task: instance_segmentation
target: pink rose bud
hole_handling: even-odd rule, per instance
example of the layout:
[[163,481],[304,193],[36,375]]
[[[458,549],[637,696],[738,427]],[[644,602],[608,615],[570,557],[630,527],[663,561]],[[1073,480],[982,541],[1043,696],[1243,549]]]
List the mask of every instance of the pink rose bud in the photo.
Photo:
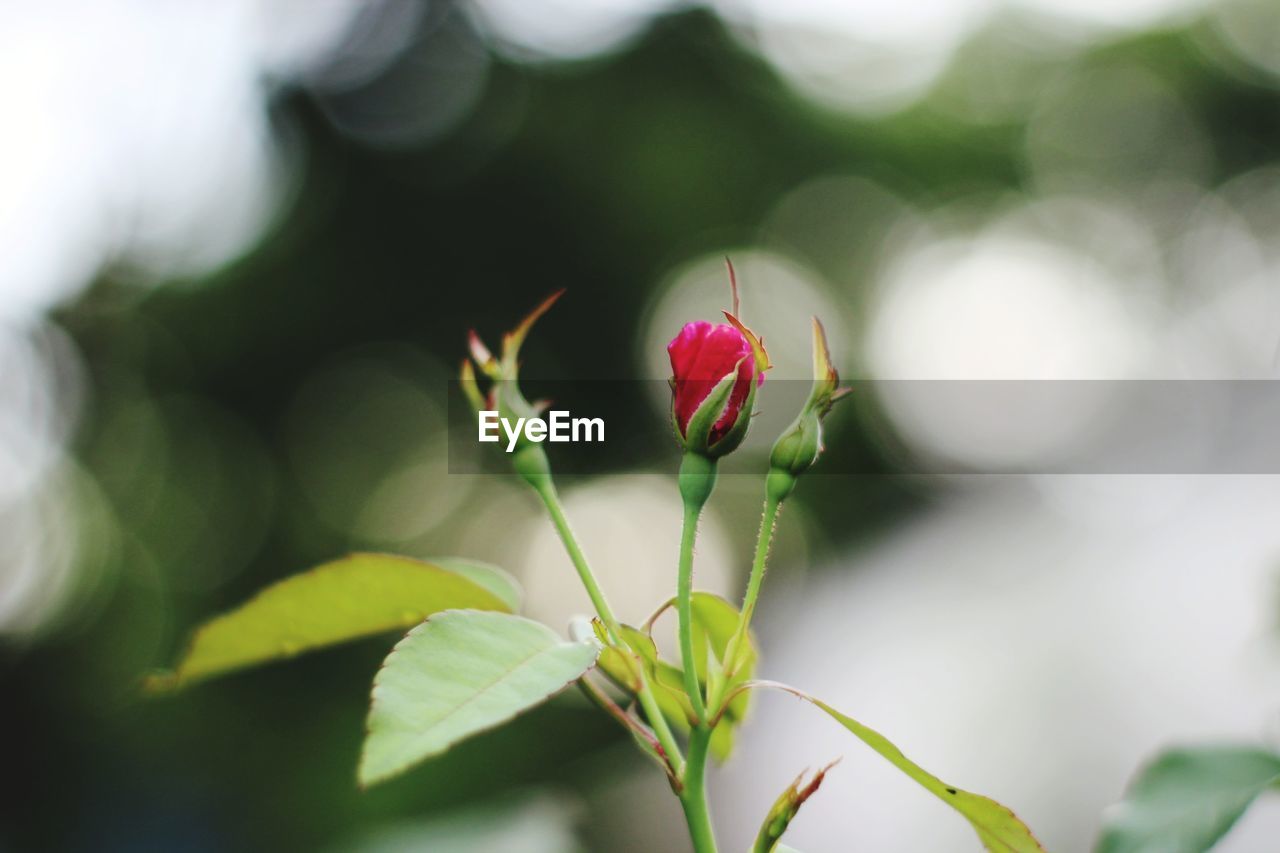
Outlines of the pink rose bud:
[[761,342],[733,315],[726,312],[727,325],[700,321],[687,323],[667,347],[672,369],[672,417],[676,432],[687,450],[713,458],[723,455],[737,448],[745,434],[755,390],[764,380],[764,371],[769,365]]

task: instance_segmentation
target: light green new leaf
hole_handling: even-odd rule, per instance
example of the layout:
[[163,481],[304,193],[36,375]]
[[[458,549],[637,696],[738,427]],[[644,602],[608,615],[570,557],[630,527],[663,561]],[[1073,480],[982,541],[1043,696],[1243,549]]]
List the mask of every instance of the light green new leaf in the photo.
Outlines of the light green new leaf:
[[1096,853],[1202,853],[1224,836],[1259,794],[1280,782],[1280,756],[1270,751],[1242,746],[1210,746],[1167,751],[1145,768],[1131,786],[1124,800],[1109,812]]
[[1044,853],[1044,849],[1028,827],[1008,808],[991,799],[948,785],[910,760],[892,743],[878,732],[841,713],[825,703],[795,688],[774,682],[757,681],[748,683],[748,687],[768,687],[788,692],[818,707],[909,777],[960,813],[970,822],[986,850],[996,853]]
[[[685,692],[683,669],[661,658],[650,634],[629,625],[621,625],[622,639],[634,655],[609,646],[603,626],[597,621],[594,625],[597,638],[606,646],[599,659],[599,668],[620,688],[634,695],[639,687],[639,676],[642,672],[654,691],[656,702],[672,726],[681,733],[687,734],[695,717],[692,705]],[[704,666],[699,673],[705,673],[705,657],[709,648],[717,661],[722,658],[730,638],[737,627],[738,611],[724,599],[710,593],[694,592],[692,600],[693,608],[695,647],[703,652]],[[711,737],[710,750],[713,757],[722,762],[728,759],[734,745],[734,728],[745,716],[751,698],[744,692],[734,697]],[[753,673],[757,654],[753,640],[739,657],[742,665],[734,685],[746,680]],[[648,624],[672,604],[673,600],[663,605]]]
[[396,555],[359,553],[328,563],[270,585],[243,605],[204,624],[196,631],[186,652],[174,671],[150,676],[144,685],[151,691],[177,688],[218,674],[298,654],[305,651],[415,625],[437,611],[459,608],[510,612],[518,601],[518,586],[500,570],[483,564],[454,562],[448,567]]
[[[695,652],[695,667],[702,683],[707,681],[707,658],[705,651],[709,650],[714,679],[721,680],[724,672],[733,669],[735,674],[725,688],[726,693],[753,677],[758,660],[758,650],[753,634],[748,632],[745,646],[740,646],[735,655],[737,661],[732,663],[724,659],[732,636],[736,633],[740,618],[739,609],[718,595],[705,592],[694,592],[691,598]],[[726,710],[726,718],[732,722],[742,722],[746,717],[750,707],[751,695],[749,691],[743,691],[732,698]]]
[[437,615],[410,631],[395,647],[374,680],[368,730],[358,772],[360,784],[367,785],[384,780],[429,757],[440,754],[463,739],[499,725],[542,702],[579,678],[594,665],[600,648],[594,643],[566,642],[540,623],[509,614],[453,609]]
[[[598,619],[593,624],[596,636],[604,646],[597,663],[598,667],[614,684],[634,698],[639,689],[641,675],[652,688],[655,700],[664,717],[679,731],[686,734],[690,731],[694,715],[692,705],[684,689],[682,670],[660,658],[655,643],[647,633],[626,624],[621,626],[622,638],[626,648],[609,646],[607,633]],[[713,734],[711,746],[714,755],[722,755],[732,744],[731,739],[727,739],[728,725]],[[723,730],[726,734],[716,737]]]

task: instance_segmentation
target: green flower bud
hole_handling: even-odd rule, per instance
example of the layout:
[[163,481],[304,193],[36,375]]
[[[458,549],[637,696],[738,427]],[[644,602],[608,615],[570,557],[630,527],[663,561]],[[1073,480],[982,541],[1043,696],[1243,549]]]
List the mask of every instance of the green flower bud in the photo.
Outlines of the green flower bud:
[[794,488],[794,480],[812,466],[824,448],[822,421],[836,400],[844,396],[848,391],[839,387],[839,375],[832,364],[824,330],[816,316],[813,320],[814,346],[814,384],[807,402],[797,417],[773,446],[770,459],[771,468],[769,486],[771,494],[777,491],[779,501]]
[[770,458],[770,468],[785,471],[793,476],[798,476],[808,469],[817,459],[823,447],[822,436],[822,426],[819,413],[807,407],[773,446]]
[[[468,345],[472,361],[464,360],[460,373],[460,383],[463,391],[474,409],[498,411],[499,417],[512,422],[540,415],[547,405],[543,402],[530,403],[523,395],[518,385],[519,349],[536,320],[549,309],[562,294],[562,290],[553,294],[529,313],[515,329],[503,336],[501,358],[495,358],[474,331],[469,332]],[[521,431],[516,444],[517,457],[524,449],[538,446]],[[487,394],[481,392],[477,379],[475,367],[491,381]],[[539,446],[536,453],[526,455],[532,459],[543,453]]]

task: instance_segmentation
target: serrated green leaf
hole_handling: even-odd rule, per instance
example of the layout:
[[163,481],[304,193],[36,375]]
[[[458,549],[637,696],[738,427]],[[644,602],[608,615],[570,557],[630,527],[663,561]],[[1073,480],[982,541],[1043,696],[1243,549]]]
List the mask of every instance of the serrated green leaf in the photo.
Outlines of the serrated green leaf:
[[457,608],[510,612],[514,584],[499,569],[470,563],[461,572],[411,558],[394,555],[359,553],[322,565],[268,586],[240,607],[208,621],[196,631],[185,654],[173,672],[152,675],[145,684],[152,691],[174,689],[219,674],[299,654],[306,651],[416,625],[435,612]]
[[461,740],[501,724],[546,700],[579,678],[594,665],[600,648],[594,643],[566,642],[540,623],[510,614],[464,610],[452,610],[435,615],[408,633],[392,651],[374,680],[367,734],[357,776],[362,785],[370,785],[390,777],[427,758],[442,753]]
[[507,605],[507,610],[514,613],[520,610],[523,598],[523,590],[518,582],[508,573],[496,566],[484,562],[454,557],[434,557],[426,561],[462,576],[489,591]]
[[1280,783],[1280,755],[1267,750],[1242,746],[1208,746],[1167,751],[1143,769],[1131,786],[1124,800],[1109,811],[1096,853],[1203,853],[1223,837],[1263,790]]
[[878,732],[798,689],[774,682],[750,682],[749,687],[767,687],[791,693],[821,709],[901,771],[958,812],[968,820],[986,849],[995,853],[1044,853],[1044,849],[1031,831],[1011,810],[992,799],[963,790],[947,784],[907,758],[895,745]]

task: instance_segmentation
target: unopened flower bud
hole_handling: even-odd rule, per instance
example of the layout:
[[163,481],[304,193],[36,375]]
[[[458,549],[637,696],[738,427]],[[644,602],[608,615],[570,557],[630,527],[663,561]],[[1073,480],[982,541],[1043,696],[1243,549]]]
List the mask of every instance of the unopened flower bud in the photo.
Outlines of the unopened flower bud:
[[767,485],[771,498],[782,501],[794,487],[795,479],[811,467],[824,448],[822,421],[834,403],[848,392],[848,388],[840,388],[838,373],[832,364],[824,330],[816,316],[813,320],[814,360],[814,384],[806,404],[793,423],[785,430],[772,449],[770,460],[770,473]]
[[[678,439],[687,451],[713,459],[729,453],[741,444],[750,421],[756,388],[764,382],[764,373],[770,366],[762,341],[743,324],[735,314],[725,311],[728,323],[714,324],[702,321],[688,323],[667,347],[672,369],[672,420]],[[737,312],[736,282],[729,267]]]
[[[497,411],[500,418],[513,422],[540,415],[544,405],[531,403],[523,396],[518,382],[519,350],[532,326],[556,301],[562,294],[563,290],[551,295],[526,316],[516,328],[503,336],[501,358],[495,358],[473,330],[468,334],[468,345],[471,361],[464,360],[460,373],[460,384],[471,405],[478,411],[485,410]],[[540,446],[530,441],[521,430],[516,442],[517,470],[527,478],[546,466],[545,455]],[[476,368],[491,381],[487,393],[481,393],[476,374]],[[537,451],[521,455],[521,451],[535,447]]]

